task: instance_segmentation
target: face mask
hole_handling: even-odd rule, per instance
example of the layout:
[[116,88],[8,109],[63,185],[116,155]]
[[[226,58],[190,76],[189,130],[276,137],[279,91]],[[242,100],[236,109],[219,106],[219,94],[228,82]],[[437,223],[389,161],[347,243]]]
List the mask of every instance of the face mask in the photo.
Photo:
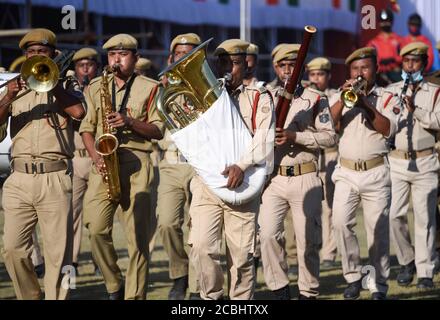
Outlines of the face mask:
[[[421,70],[420,70],[416,72],[411,74],[411,77],[410,82],[412,83],[416,83],[423,80],[423,76]],[[401,76],[404,82],[408,77],[408,73],[403,70]]]
[[410,25],[409,28],[409,32],[412,34],[410,35],[416,36],[420,34],[420,30],[418,26]]
[[382,26],[382,30],[387,33],[390,33],[392,30],[391,26]]

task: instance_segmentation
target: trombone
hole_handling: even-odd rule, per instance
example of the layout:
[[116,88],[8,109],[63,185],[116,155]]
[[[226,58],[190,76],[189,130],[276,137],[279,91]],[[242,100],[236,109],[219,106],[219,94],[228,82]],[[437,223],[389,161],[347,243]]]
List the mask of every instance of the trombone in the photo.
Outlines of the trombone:
[[[32,91],[40,92],[41,93],[50,91],[56,86],[60,78],[60,75],[63,75],[69,66],[74,55],[74,51],[62,51],[53,60],[48,57],[38,55],[30,58],[23,62],[20,72],[17,76],[0,85],[0,89],[9,83],[16,80],[20,77],[26,82],[27,89],[7,103],[9,104],[17,100]],[[4,107],[1,104],[0,107]]]

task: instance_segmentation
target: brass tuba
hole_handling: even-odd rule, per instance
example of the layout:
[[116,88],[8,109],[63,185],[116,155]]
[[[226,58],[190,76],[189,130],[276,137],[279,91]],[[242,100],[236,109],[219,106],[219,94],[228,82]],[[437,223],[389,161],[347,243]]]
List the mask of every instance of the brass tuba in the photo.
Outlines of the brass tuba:
[[[231,75],[227,74],[221,79],[216,78],[207,61],[206,48],[212,39],[209,39],[163,71],[160,75],[166,75],[168,79],[168,84],[167,88],[160,87],[155,102],[159,113],[171,133],[171,137],[179,150],[214,194],[227,203],[234,205],[239,205],[250,201],[260,194],[266,178],[266,168],[262,166],[255,166],[245,171],[243,182],[238,188],[230,189],[218,182],[226,177],[220,173],[225,167],[237,161],[236,157],[246,152],[252,140],[252,136],[237,109],[229,97],[217,105],[216,102],[226,96],[225,83],[231,80]],[[221,136],[221,131],[225,128],[232,130],[221,139],[202,139],[197,148],[189,147],[198,143],[193,134],[201,127],[206,135],[211,133],[217,137]],[[225,117],[209,126],[204,125],[223,105],[228,107]],[[241,139],[233,139],[234,134],[240,134]],[[191,125],[200,119],[199,125]]]
[[[209,65],[206,56],[206,48],[212,38],[200,45],[176,62],[165,69],[159,76],[167,75],[168,83],[167,88],[160,87],[156,98],[156,104],[159,114],[171,132],[181,129],[198,119],[200,115],[211,107],[214,102],[219,98],[222,92],[223,82],[216,78]],[[187,108],[176,102],[177,98],[183,96],[189,101]]]
[[118,202],[120,198],[121,191],[119,175],[119,163],[117,154],[117,150],[119,143],[114,131],[108,123],[107,118],[108,115],[113,112],[111,98],[109,90],[109,84],[108,77],[109,73],[112,73],[116,70],[108,65],[104,70],[101,76],[102,80],[100,88],[100,96],[102,116],[103,133],[95,140],[95,148],[97,153],[103,157],[104,162],[103,179],[105,184],[107,184],[107,191],[108,197],[111,201]]
[[358,101],[358,94],[362,92],[366,93],[365,92],[367,87],[367,82],[363,77],[359,76],[358,76],[355,81],[352,85],[351,88],[346,89],[341,92],[341,100],[343,103],[345,107],[350,109],[354,107]]

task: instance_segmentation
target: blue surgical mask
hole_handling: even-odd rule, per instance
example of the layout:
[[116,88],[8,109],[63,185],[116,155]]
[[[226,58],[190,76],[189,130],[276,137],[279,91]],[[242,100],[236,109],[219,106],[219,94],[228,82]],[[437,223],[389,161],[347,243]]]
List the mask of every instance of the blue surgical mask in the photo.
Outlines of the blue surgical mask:
[[[410,82],[412,83],[416,83],[423,80],[423,76],[421,70],[420,70],[416,72],[411,74],[411,78]],[[404,82],[407,78],[408,77],[408,73],[403,70],[401,76]]]

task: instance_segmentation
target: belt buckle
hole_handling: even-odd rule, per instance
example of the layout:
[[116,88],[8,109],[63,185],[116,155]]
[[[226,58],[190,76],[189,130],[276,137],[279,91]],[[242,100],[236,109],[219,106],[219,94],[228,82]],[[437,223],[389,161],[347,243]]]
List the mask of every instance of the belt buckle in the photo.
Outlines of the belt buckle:
[[35,174],[37,173],[37,164],[34,162],[32,162],[31,165],[31,170],[32,172],[30,173]]
[[357,160],[359,161],[355,162],[355,170],[358,171],[367,171],[367,169],[366,162],[361,160]]
[[294,176],[294,166],[290,166],[286,168],[286,175],[289,176]]
[[415,159],[416,157],[416,151],[414,150],[410,150],[412,151],[408,151],[405,155],[406,156],[405,158],[406,160]]

